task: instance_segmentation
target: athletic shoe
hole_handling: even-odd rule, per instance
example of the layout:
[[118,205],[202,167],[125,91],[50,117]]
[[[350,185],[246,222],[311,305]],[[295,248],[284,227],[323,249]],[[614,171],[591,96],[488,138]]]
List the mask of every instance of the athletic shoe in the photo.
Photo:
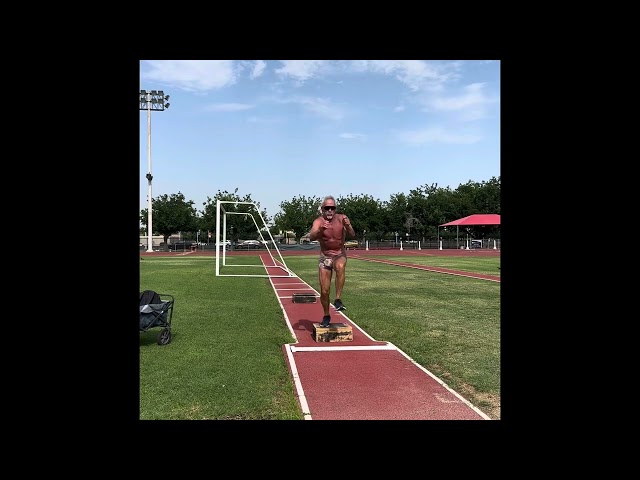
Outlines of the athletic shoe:
[[339,298],[334,301],[334,306],[337,312],[338,311],[346,310],[346,309]]
[[325,328],[329,326],[331,318],[328,314],[327,316],[324,316],[322,321],[320,325],[321,327]]

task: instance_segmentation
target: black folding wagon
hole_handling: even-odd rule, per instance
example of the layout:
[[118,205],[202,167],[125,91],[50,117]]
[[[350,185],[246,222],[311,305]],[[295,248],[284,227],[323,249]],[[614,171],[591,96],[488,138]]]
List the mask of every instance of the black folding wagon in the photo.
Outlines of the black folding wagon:
[[153,328],[160,328],[157,338],[158,345],[167,345],[171,340],[171,324],[174,302],[174,296],[167,294],[161,294],[151,290],[146,290],[140,293],[140,331],[145,332]]

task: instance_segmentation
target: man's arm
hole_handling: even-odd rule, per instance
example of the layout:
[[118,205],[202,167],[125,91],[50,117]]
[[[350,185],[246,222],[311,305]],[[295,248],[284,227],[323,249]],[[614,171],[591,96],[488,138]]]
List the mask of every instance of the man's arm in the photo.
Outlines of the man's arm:
[[313,241],[317,240],[321,235],[321,228],[322,222],[320,218],[314,220],[309,236],[310,240]]
[[350,221],[346,215],[343,215],[342,221],[345,229],[351,238],[355,238],[356,234],[352,226]]

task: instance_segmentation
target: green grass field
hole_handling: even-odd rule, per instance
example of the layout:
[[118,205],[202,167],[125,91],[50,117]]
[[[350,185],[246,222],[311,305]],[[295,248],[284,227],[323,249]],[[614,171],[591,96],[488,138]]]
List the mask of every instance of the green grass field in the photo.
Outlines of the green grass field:
[[[302,419],[281,346],[294,341],[286,325],[277,299],[267,278],[215,276],[215,257],[190,257],[142,257],[140,261],[140,290],[149,289],[173,295],[175,299],[172,327],[173,341],[164,347],[156,343],[157,329],[140,332],[140,419]],[[347,278],[342,300],[348,308],[347,316],[377,340],[391,342],[472,402],[493,419],[500,419],[500,283],[388,265],[350,258],[347,267]],[[499,257],[389,257],[398,261],[499,275]],[[317,254],[284,256],[287,266],[317,290]],[[260,263],[258,256],[227,257],[228,263]],[[220,273],[248,273],[246,268],[223,266]],[[255,268],[249,273],[263,273],[263,269]]]
[[[445,256],[439,257],[433,256],[410,256],[374,255],[372,258],[403,263],[410,263],[418,265],[427,266],[485,274],[500,276],[500,257],[461,257]],[[360,255],[367,257],[367,251],[357,253]]]

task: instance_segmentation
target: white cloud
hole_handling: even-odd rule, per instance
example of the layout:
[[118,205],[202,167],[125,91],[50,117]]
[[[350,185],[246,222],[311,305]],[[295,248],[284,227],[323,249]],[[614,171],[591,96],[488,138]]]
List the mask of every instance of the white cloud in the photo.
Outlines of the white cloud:
[[400,112],[405,110],[405,106],[401,105],[397,106],[396,106],[393,111],[396,112]]
[[355,139],[363,141],[367,139],[367,137],[365,134],[353,133],[343,133],[339,135],[340,138],[349,139]]
[[459,76],[458,71],[462,65],[458,62],[433,62],[421,60],[359,60],[350,62],[354,71],[377,73],[393,76],[398,80],[408,86],[410,90],[414,91],[429,90],[433,91],[441,89],[445,83]]
[[[312,79],[332,75],[342,75],[357,73],[367,73],[390,76],[395,78],[414,92],[428,91],[432,92],[442,90],[445,84],[461,77],[459,72],[463,65],[462,62],[454,61],[397,60],[284,60],[280,62],[282,66],[274,71],[280,78],[293,80],[295,85],[299,86]],[[344,82],[340,79],[337,83]]]
[[345,117],[345,112],[343,108],[333,103],[327,99],[304,96],[292,96],[294,97],[282,98],[274,98],[273,101],[288,104],[296,104],[305,110],[317,116],[333,120],[340,120]]
[[253,79],[260,77],[264,72],[266,68],[266,62],[262,60],[259,60],[254,62],[253,68],[250,74],[250,78]]
[[284,66],[275,70],[276,75],[287,78],[289,77],[293,79],[298,85],[302,85],[306,81],[318,75],[326,65],[328,61],[320,60],[284,60],[279,62]]
[[463,144],[468,144],[475,143],[481,140],[482,136],[475,134],[461,134],[453,132],[449,132],[439,127],[431,127],[420,130],[408,131],[399,133],[398,137],[402,142],[413,145],[418,145],[428,143]]
[[447,111],[454,110],[461,110],[481,104],[486,103],[486,99],[482,94],[482,89],[485,84],[477,83],[469,85],[464,88],[465,92],[461,95],[455,96],[435,98],[432,103],[433,107],[438,110],[443,110]]
[[486,109],[488,105],[497,101],[486,96],[483,91],[485,84],[481,83],[475,83],[464,87],[464,91],[461,95],[445,97],[434,97],[426,101],[428,108],[439,111],[459,112],[461,120],[469,121],[484,118],[486,115]]
[[141,80],[149,80],[182,89],[187,91],[200,92],[226,87],[234,84],[237,79],[237,67],[232,60],[165,60],[159,61],[152,60],[141,62]]
[[[453,62],[414,60],[344,60],[340,61],[316,60],[282,60],[275,72],[280,78],[293,80],[294,84],[299,86],[312,79],[330,75],[365,72],[393,76],[413,91],[439,91],[446,82],[458,77],[460,62]],[[251,80],[261,77],[268,66],[264,60],[245,60],[241,61],[221,60],[150,60],[141,62],[141,80],[148,80],[194,92],[204,92],[229,86],[237,82],[239,75],[246,69]]]
[[340,120],[344,117],[344,113],[342,109],[331,102],[325,99],[304,97],[304,98],[299,99],[299,103],[307,110],[319,116],[333,120]]
[[241,111],[251,109],[255,107],[254,105],[237,103],[224,103],[220,104],[214,104],[206,106],[206,110],[211,111],[232,112],[237,111]]

